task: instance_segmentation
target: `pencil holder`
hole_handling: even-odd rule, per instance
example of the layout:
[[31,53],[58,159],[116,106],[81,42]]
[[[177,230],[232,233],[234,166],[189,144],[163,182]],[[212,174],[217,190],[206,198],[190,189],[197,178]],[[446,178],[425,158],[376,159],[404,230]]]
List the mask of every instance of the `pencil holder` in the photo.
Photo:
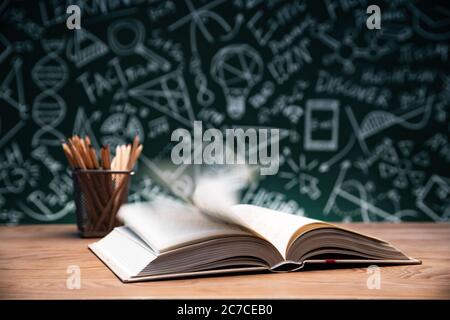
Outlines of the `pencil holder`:
[[121,205],[127,202],[129,186],[131,178],[134,172],[130,171],[92,170],[75,170],[72,174],[76,212],[76,218],[79,234],[83,237],[101,237],[107,234],[115,227],[120,225],[120,222],[116,219],[116,215]]

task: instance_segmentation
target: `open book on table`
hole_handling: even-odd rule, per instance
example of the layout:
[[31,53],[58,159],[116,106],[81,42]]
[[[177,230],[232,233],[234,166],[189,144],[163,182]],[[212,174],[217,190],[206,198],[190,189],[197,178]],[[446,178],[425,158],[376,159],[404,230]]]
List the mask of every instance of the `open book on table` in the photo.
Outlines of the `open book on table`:
[[211,274],[262,270],[279,271],[297,271],[307,264],[343,263],[378,264],[419,264],[420,261],[409,257],[385,241],[365,235],[320,221],[251,205],[233,205],[225,209],[227,198],[207,197],[203,196],[196,199],[196,206],[164,198],[147,203],[126,204],[119,210],[119,217],[125,226],[115,228],[110,234],[88,247],[123,281],[128,282]]

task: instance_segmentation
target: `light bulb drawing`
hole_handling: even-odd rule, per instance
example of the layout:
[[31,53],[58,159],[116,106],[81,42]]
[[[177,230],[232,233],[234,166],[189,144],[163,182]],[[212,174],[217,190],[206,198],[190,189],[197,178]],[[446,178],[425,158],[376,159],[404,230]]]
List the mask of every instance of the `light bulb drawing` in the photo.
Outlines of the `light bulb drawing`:
[[227,103],[226,111],[232,119],[239,119],[243,117],[245,113],[245,105],[248,94],[255,84],[261,81],[263,70],[263,63],[261,57],[254,49],[247,45],[243,44],[233,45],[223,48],[213,57],[211,67],[211,74],[214,80],[222,87]]

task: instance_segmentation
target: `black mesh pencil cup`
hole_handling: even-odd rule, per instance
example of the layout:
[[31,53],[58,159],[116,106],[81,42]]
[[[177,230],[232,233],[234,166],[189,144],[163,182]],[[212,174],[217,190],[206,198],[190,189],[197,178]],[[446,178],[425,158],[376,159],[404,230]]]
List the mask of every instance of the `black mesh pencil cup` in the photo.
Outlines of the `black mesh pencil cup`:
[[121,205],[127,202],[129,186],[131,177],[134,173],[130,171],[92,170],[75,170],[72,174],[74,189],[74,193],[76,212],[76,218],[79,234],[83,237],[101,237],[109,233],[112,229],[120,224],[116,217],[118,211]]

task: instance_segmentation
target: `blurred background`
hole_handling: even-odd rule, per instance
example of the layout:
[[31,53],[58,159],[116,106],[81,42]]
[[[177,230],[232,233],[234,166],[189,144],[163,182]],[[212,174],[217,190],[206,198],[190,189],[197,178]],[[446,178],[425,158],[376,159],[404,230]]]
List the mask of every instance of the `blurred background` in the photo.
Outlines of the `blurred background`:
[[[60,145],[61,140],[73,134],[89,135],[94,146],[123,144],[138,135],[144,145],[129,194],[129,201],[145,201],[165,191],[159,179],[184,192],[191,192],[195,184],[197,168],[170,165],[171,133],[178,128],[192,130],[193,120],[202,120],[205,128],[280,128],[280,162],[278,175],[262,177],[242,192],[242,201],[291,213],[332,221],[448,221],[450,214],[450,77],[449,66],[450,6],[444,1],[297,1],[215,0],[21,1],[3,0],[0,5],[0,224],[36,223],[71,223],[75,221],[72,179]],[[68,30],[66,8],[73,3],[81,8],[81,30]],[[377,4],[381,11],[381,29],[368,29],[366,7]],[[249,152],[257,152],[258,146],[251,146]]]

